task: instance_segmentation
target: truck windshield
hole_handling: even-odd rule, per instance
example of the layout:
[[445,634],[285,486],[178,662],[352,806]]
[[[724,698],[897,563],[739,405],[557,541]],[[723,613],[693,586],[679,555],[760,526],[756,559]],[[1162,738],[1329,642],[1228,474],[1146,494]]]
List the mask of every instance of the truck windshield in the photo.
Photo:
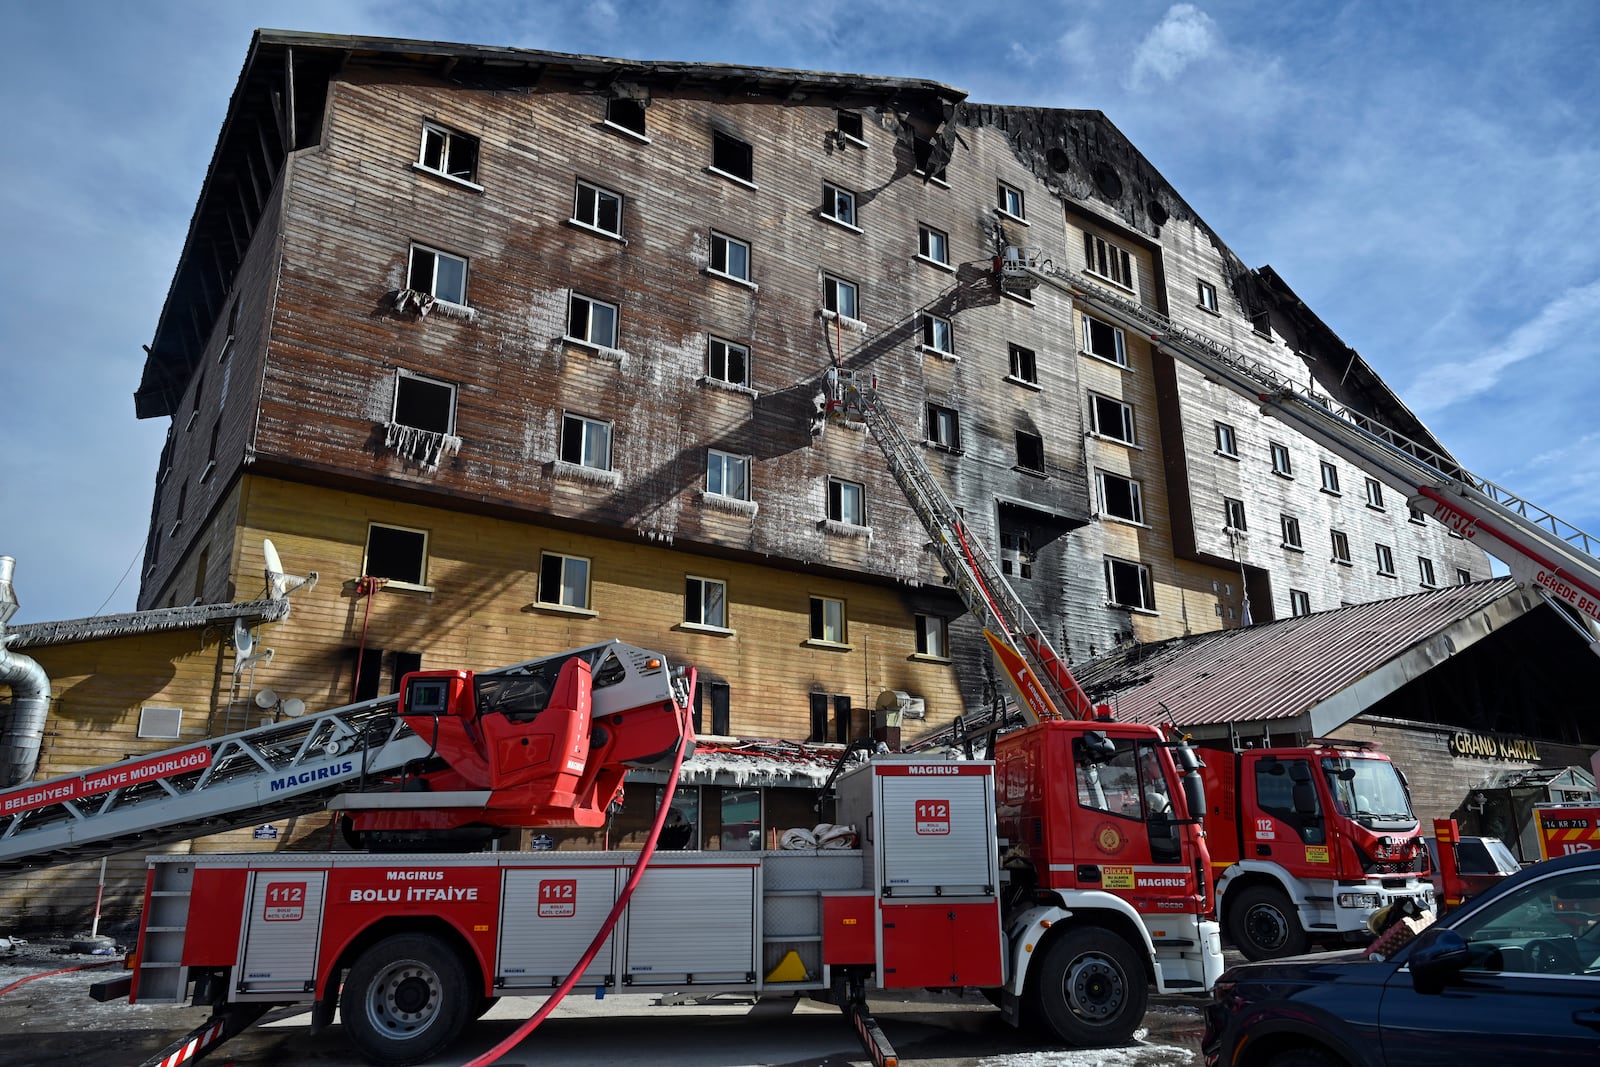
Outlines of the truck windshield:
[[1324,758],[1321,765],[1337,810],[1341,813],[1362,822],[1416,822],[1407,793],[1393,765],[1386,760],[1373,759]]

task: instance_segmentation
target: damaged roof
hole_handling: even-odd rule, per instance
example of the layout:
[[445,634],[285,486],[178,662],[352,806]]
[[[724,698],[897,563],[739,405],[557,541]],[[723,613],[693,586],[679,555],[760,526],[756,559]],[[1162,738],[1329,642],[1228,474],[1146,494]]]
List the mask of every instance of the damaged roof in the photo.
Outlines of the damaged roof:
[[279,621],[288,615],[290,606],[287,598],[166,608],[59,621],[30,623],[7,627],[5,634],[7,647],[19,650],[50,647],[96,640],[172,632],[200,628],[220,623],[231,625],[234,620],[242,620],[248,626]]
[[1188,728],[1254,722],[1279,722],[1314,736],[1326,735],[1408,682],[1543,603],[1511,578],[1498,578],[1242,628],[1180,638],[1121,650],[1073,667],[1075,676],[1096,703],[1110,703],[1119,719],[1149,722],[1169,721]]

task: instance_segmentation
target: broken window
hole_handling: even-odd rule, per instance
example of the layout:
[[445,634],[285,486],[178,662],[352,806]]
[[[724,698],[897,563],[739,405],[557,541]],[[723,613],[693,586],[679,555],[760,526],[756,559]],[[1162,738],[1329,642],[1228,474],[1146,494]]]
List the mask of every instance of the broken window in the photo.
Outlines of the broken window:
[[710,448],[708,454],[706,489],[708,493],[740,500],[750,500],[750,457],[737,455]]
[[1136,523],[1144,523],[1140,483],[1127,477],[1104,471],[1096,471],[1096,485],[1101,515]]
[[453,422],[456,392],[454,385],[401,370],[397,372],[395,397],[391,421],[396,424],[434,433],[448,435],[454,432]]
[[418,164],[422,169],[470,183],[475,182],[478,159],[478,139],[434,123],[424,122]]
[[1198,281],[1197,306],[1212,313],[1218,313],[1219,311],[1216,286],[1203,280]]
[[1432,588],[1436,585],[1433,561],[1427,557],[1418,556],[1419,580],[1421,585],[1428,588]]
[[837,130],[846,137],[858,142],[864,142],[864,126],[863,117],[860,112],[840,110],[837,114]]
[[572,413],[565,413],[563,417],[560,447],[560,457],[563,461],[600,470],[611,470],[611,424]]
[[1149,569],[1146,565],[1106,556],[1104,561],[1107,593],[1108,600],[1115,605],[1149,611],[1155,611],[1152,580]]
[[606,122],[642,137],[646,136],[646,122],[644,101],[624,98],[614,98],[607,101],[606,114]]
[[545,552],[541,556],[540,576],[537,598],[540,603],[584,610],[589,608],[590,596],[589,579],[590,561],[585,558]]
[[726,587],[724,582],[713,579],[688,576],[686,582],[684,623],[722,629],[727,627]]
[[834,276],[825,274],[823,280],[824,309],[842,317],[852,319],[859,319],[858,289],[855,284]]
[[823,192],[822,215],[851,227],[857,226],[856,195],[850,191],[830,183],[824,183]]
[[1290,598],[1291,615],[1297,617],[1307,615],[1311,613],[1309,594],[1303,590],[1290,589]]
[[809,701],[810,731],[807,741],[826,742],[829,738],[829,700],[827,692],[813,692],[808,693]]
[[916,630],[916,654],[942,659],[948,657],[948,647],[947,622],[943,617],[920,613],[915,616]]
[[919,256],[946,266],[950,265],[949,243],[947,233],[927,226],[919,226]]
[[390,584],[421,588],[426,583],[427,531],[375,523],[370,523],[361,575],[388,579]]
[[1001,531],[1001,571],[1004,576],[1030,580],[1033,575],[1033,567],[1036,557],[1032,549],[1031,539],[1027,534],[1013,531]]
[[1269,444],[1273,471],[1278,474],[1285,476],[1292,477],[1292,466],[1290,454],[1287,446],[1274,442]]
[[1333,557],[1333,561],[1345,564],[1351,564],[1350,548],[1347,534],[1343,531],[1335,529],[1330,531]]
[[833,521],[856,526],[865,526],[864,505],[864,488],[861,484],[830,477],[828,484],[828,507],[827,518]]
[[936,181],[943,182],[947,179],[947,153],[940,159],[934,142],[928,138],[916,137],[914,143],[914,155],[916,166],[916,172]]
[[710,335],[708,342],[708,376],[713,379],[741,386],[749,387],[749,350],[747,346]]
[[1243,532],[1247,531],[1244,502],[1240,499],[1224,497],[1225,525],[1228,529],[1237,532]]
[[1297,518],[1283,513],[1280,517],[1283,547],[1298,550],[1302,549],[1300,526]]
[[1031,384],[1037,384],[1037,363],[1035,350],[1011,343],[1008,347],[1009,353],[1009,376],[1015,380]]
[[421,245],[413,244],[411,248],[407,287],[412,292],[426,294],[439,301],[460,305],[466,305],[467,259]]
[[713,152],[712,169],[725,175],[749,183],[753,183],[753,150],[749,143],[719,131],[713,131]]
[[584,181],[577,180],[572,222],[616,236],[621,234],[622,202],[621,195]]
[[834,644],[846,644],[846,621],[843,601],[835,598],[812,596],[810,600],[810,637],[812,641]]
[[1219,454],[1233,458],[1238,458],[1235,430],[1230,424],[1215,422],[1216,450]]
[[1129,444],[1135,443],[1133,406],[1112,398],[1092,393],[1088,395],[1090,400],[1090,426],[1094,433]]
[[1086,270],[1125,288],[1133,289],[1134,281],[1132,260],[1128,252],[1092,233],[1084,232],[1084,249],[1086,260]]
[[960,451],[959,413],[954,409],[931,403],[927,405],[928,443],[953,451]]
[[997,182],[997,207],[1003,213],[1019,220],[1025,220],[1024,197],[1022,190],[1003,182]]
[[1085,353],[1121,366],[1127,366],[1124,330],[1086,315],[1082,318],[1083,326],[1082,346]]
[[567,338],[603,348],[615,348],[617,344],[618,311],[617,306],[573,292],[570,299],[569,319]]
[[1045,469],[1044,448],[1042,436],[1026,431],[1018,430],[1015,435],[1016,440],[1017,466],[1031,472],[1043,473]]
[[1367,506],[1379,510],[1384,510],[1382,484],[1374,478],[1366,478],[1365,485]]
[[712,253],[710,271],[743,281],[750,281],[750,259],[751,249],[748,243],[713,231],[711,235]]
[[949,319],[930,314],[923,313],[922,320],[923,347],[947,355],[953,354],[952,326]]
[[1339,496],[1340,489],[1338,472],[1336,466],[1328,461],[1321,461],[1320,466],[1322,491]]

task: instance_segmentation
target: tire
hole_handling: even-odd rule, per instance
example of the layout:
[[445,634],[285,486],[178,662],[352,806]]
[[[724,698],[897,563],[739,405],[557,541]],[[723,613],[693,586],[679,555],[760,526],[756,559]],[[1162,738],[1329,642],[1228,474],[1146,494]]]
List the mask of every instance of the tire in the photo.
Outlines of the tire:
[[498,1004],[501,998],[498,996],[479,996],[472,1015],[473,1020],[480,1019],[489,1011]]
[[1229,938],[1245,957],[1252,961],[1267,960],[1302,954],[1308,950],[1309,940],[1291,900],[1280,888],[1268,885],[1252,885],[1239,890],[1236,898],[1230,900],[1227,910]]
[[1112,931],[1096,927],[1070,929],[1050,943],[1030,983],[1030,1007],[1034,1022],[1047,1034],[1075,1047],[1107,1047],[1127,1044],[1144,1017],[1148,996],[1146,970],[1134,947]]
[[1306,1046],[1280,1052],[1268,1061],[1266,1067],[1348,1067],[1343,1059],[1318,1046]]
[[436,937],[420,934],[398,934],[376,943],[360,956],[347,974],[340,997],[340,1018],[350,1042],[366,1060],[384,1067],[400,1067],[435,1057],[459,1036],[481,999],[469,985],[467,971],[457,953]]

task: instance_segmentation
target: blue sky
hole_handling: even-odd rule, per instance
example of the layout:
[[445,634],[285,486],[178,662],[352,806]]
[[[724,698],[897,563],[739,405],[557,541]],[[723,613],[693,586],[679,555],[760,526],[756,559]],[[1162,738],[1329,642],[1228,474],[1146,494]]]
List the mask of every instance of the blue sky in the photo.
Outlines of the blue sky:
[[406,37],[649,59],[728,62],[937,79],[986,102],[1099,109],[1118,125],[1249,266],[1271,265],[1334,330],[1366,358],[1464,464],[1592,533],[1600,533],[1600,177],[1600,5],[1584,0],[1527,4],[1482,3],[1083,0],[988,6],[866,0],[532,3],[407,2],[66,1],[7,5],[7,60],[0,72],[11,150],[0,157],[0,470],[0,553],[18,557],[19,623],[131,610],[165,420],[135,420],[131,399],[217,134],[254,27]]

